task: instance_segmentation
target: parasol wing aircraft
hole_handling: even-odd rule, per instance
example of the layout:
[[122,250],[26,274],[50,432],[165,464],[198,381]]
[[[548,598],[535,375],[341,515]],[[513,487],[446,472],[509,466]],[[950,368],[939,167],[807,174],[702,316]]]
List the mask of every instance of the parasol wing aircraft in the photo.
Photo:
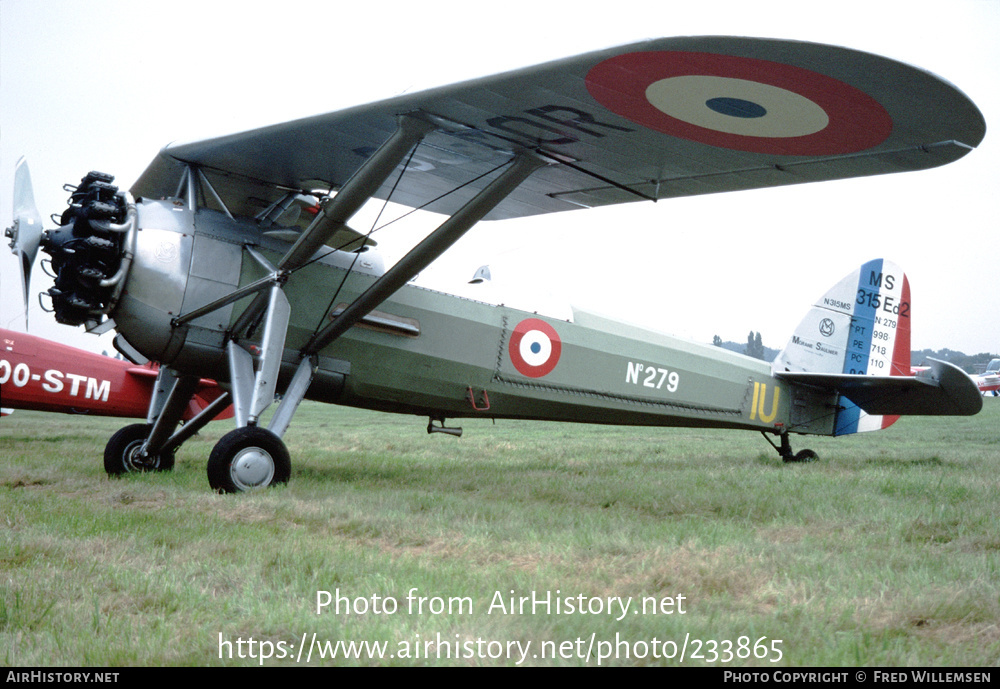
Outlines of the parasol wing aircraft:
[[[288,481],[291,459],[282,438],[303,398],[428,417],[428,432],[459,433],[446,419],[477,417],[761,430],[785,460],[813,458],[814,452],[792,452],[789,434],[839,434],[884,427],[898,414],[974,414],[983,403],[968,375],[940,361],[917,377],[908,377],[910,303],[905,275],[890,262],[872,261],[853,272],[815,305],[773,365],[577,311],[555,317],[428,290],[410,281],[476,223],[625,203],[927,169],[959,160],[982,141],[986,123],[976,106],[953,85],[923,70],[869,53],[815,43],[738,37],[683,37],[647,41],[242,133],[164,147],[127,193],[108,174],[90,173],[75,187],[57,228],[37,237],[31,203],[15,209],[12,248],[23,257],[33,257],[37,241],[50,256],[56,284],[47,293],[57,320],[99,331],[116,328],[120,340],[160,365],[163,392],[151,402],[149,434],[140,448],[111,440],[105,462],[128,464],[130,451],[148,459],[178,445],[177,436],[208,421],[201,415],[174,432],[197,378],[215,378],[229,387],[237,428],[220,439],[208,460],[208,481],[216,491],[235,492]],[[369,200],[389,201],[447,217],[393,266],[385,267],[371,237],[350,227],[351,217]],[[280,397],[265,429],[261,415]]]

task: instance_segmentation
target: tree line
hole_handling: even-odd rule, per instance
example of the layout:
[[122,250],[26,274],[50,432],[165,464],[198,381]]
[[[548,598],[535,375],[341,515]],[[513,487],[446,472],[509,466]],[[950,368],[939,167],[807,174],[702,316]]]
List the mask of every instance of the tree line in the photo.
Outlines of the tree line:
[[750,331],[748,335],[746,343],[738,343],[730,341],[723,341],[720,336],[715,335],[712,343],[716,346],[762,360],[769,361],[773,360],[780,351],[763,345],[761,333],[759,332]]
[[[982,372],[991,359],[1000,358],[1000,354],[985,352],[970,355],[963,352],[946,348],[938,350],[924,349],[911,351],[911,364],[915,366],[924,365],[929,357],[949,362],[968,372],[973,374]],[[713,345],[762,360],[771,361],[778,355],[779,350],[764,346],[760,332],[749,331],[746,343],[724,341],[716,334],[713,339]]]

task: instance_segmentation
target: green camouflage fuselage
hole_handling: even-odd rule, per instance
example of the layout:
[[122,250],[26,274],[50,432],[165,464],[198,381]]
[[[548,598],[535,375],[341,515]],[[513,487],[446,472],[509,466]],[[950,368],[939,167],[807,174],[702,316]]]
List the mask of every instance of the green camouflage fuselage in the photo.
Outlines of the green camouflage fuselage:
[[[831,434],[836,396],[788,385],[772,376],[770,364],[713,346],[694,343],[579,311],[562,320],[407,284],[359,324],[319,352],[319,367],[306,398],[379,410],[443,418],[474,417],[559,420],[592,423],[661,426],[700,426]],[[276,263],[289,244],[258,232],[248,240],[248,225],[202,209],[196,213],[162,202],[145,202],[137,251],[128,287],[114,315],[120,332],[145,355],[183,371],[227,381],[225,335],[249,302],[249,297],[175,328],[168,320],[267,275],[267,269],[239,246],[251,241],[268,260]],[[299,351],[330,317],[372,284],[380,270],[362,271],[353,254],[328,255],[292,273],[284,287],[291,309],[281,376],[287,380],[299,360]],[[239,343],[256,354],[252,338]],[[344,261],[356,263],[349,274]]]

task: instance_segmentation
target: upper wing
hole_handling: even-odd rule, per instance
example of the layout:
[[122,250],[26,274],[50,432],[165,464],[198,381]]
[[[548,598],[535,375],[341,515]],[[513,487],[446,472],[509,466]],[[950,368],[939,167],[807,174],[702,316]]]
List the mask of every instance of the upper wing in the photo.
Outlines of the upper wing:
[[486,217],[507,218],[644,199],[657,199],[930,168],[958,159],[982,141],[986,123],[976,106],[954,86],[929,73],[889,59],[844,48],[793,41],[730,37],[683,37],[639,43],[243,133],[163,149],[131,190],[137,196],[174,196],[184,164],[200,165],[232,213],[254,216],[285,189],[340,188],[366,158],[394,132],[399,115],[413,114],[436,125],[416,148],[403,177],[390,176],[375,196],[451,215],[489,181],[474,181],[525,148],[538,151],[555,163],[536,172]]

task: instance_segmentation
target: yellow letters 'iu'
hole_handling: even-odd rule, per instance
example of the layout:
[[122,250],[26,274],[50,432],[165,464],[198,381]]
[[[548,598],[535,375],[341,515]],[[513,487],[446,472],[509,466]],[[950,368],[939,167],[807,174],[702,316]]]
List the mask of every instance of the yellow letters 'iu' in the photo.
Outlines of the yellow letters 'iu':
[[754,384],[754,391],[750,419],[753,420],[759,416],[760,420],[765,423],[771,423],[777,416],[780,392],[779,388],[775,386],[772,402],[772,408],[770,414],[765,414],[765,401],[767,394],[767,384],[756,382]]

